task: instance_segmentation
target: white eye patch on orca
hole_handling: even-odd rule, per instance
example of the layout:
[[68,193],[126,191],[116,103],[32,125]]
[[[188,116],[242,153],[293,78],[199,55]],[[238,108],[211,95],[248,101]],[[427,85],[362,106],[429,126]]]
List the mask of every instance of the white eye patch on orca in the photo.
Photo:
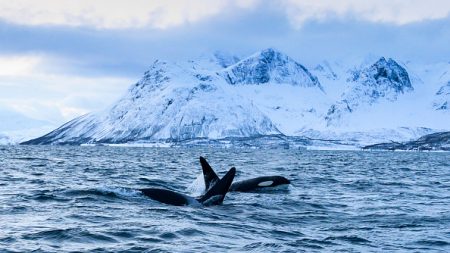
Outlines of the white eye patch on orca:
[[271,186],[273,183],[273,181],[265,181],[261,182],[257,185],[260,187],[264,187]]

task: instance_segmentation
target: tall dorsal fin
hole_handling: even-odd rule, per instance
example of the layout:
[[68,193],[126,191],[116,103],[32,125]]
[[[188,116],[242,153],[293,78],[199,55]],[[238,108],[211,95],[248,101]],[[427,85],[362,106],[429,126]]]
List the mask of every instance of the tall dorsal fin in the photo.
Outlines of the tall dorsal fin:
[[219,181],[219,178],[212,168],[206,160],[205,158],[200,156],[200,161],[202,168],[204,178],[205,186],[205,191],[208,191],[213,185]]
[[203,196],[196,200],[205,205],[217,205],[222,203],[224,198],[230,187],[234,178],[236,171],[236,170],[233,166],[225,175],[225,176],[212,186]]

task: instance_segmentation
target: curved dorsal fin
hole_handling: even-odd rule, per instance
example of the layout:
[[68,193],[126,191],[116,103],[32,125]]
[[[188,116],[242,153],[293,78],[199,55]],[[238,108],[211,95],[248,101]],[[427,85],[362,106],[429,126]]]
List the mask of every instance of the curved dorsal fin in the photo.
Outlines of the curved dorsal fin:
[[236,171],[236,170],[233,166],[225,175],[225,176],[216,183],[202,196],[198,199],[197,200],[201,203],[205,205],[217,205],[222,203],[224,198],[230,187],[234,178]]
[[219,181],[219,178],[212,168],[206,160],[205,158],[200,156],[200,161],[203,173],[205,185],[205,191],[207,191],[215,184]]

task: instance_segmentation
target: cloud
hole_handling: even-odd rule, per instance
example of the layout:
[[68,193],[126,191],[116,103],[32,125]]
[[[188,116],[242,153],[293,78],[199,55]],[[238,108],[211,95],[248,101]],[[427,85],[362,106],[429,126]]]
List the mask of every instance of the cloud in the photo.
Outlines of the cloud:
[[274,10],[286,13],[294,27],[301,27],[306,21],[323,20],[335,18],[353,18],[373,22],[389,23],[397,25],[402,25],[420,21],[441,19],[447,17],[450,12],[450,1],[446,0],[341,0],[279,0],[275,1],[263,0],[166,0],[162,1],[136,0],[131,1],[125,0],[21,0],[0,0],[0,18],[11,23],[33,26],[52,25],[78,27],[93,27],[97,29],[113,29],[146,28],[166,29],[182,25],[197,23],[211,18],[241,11],[249,11],[265,6]]
[[28,74],[33,71],[35,71],[37,67],[42,61],[41,57],[34,55],[22,55],[18,56],[0,56],[0,77],[5,76],[19,76]]
[[103,29],[117,29],[151,27],[163,29],[188,23],[193,23],[218,14],[230,9],[246,9],[251,8],[257,4],[258,0],[168,0],[160,1],[138,0],[129,1],[125,0],[41,0],[37,1],[33,0],[0,0],[0,18],[12,23],[35,26],[40,25],[88,26]]
[[333,0],[285,0],[282,4],[288,14],[293,25],[297,27],[301,26],[306,22],[312,20],[326,20],[332,18],[353,18],[378,23],[389,23],[397,25],[401,25],[428,20],[442,19],[448,17],[450,13],[450,1],[446,0],[372,0],[341,0],[337,1]]
[[50,66],[59,64],[58,59],[54,57],[49,57],[45,55],[28,55],[16,55],[0,56],[0,105],[6,106],[31,118],[43,120],[58,124],[91,111],[103,109],[124,93],[128,86],[136,80],[120,77],[96,76],[89,76],[75,75],[59,72],[52,72]]

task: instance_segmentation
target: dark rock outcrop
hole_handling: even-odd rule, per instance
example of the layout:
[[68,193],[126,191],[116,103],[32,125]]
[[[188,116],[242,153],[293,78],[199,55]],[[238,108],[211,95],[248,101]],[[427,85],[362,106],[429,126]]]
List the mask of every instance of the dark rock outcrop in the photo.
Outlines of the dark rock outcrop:
[[399,143],[400,142],[382,143],[376,144],[363,147],[363,150],[423,150],[437,150],[450,151],[450,132],[439,132],[437,133],[429,134],[421,137],[414,141]]

